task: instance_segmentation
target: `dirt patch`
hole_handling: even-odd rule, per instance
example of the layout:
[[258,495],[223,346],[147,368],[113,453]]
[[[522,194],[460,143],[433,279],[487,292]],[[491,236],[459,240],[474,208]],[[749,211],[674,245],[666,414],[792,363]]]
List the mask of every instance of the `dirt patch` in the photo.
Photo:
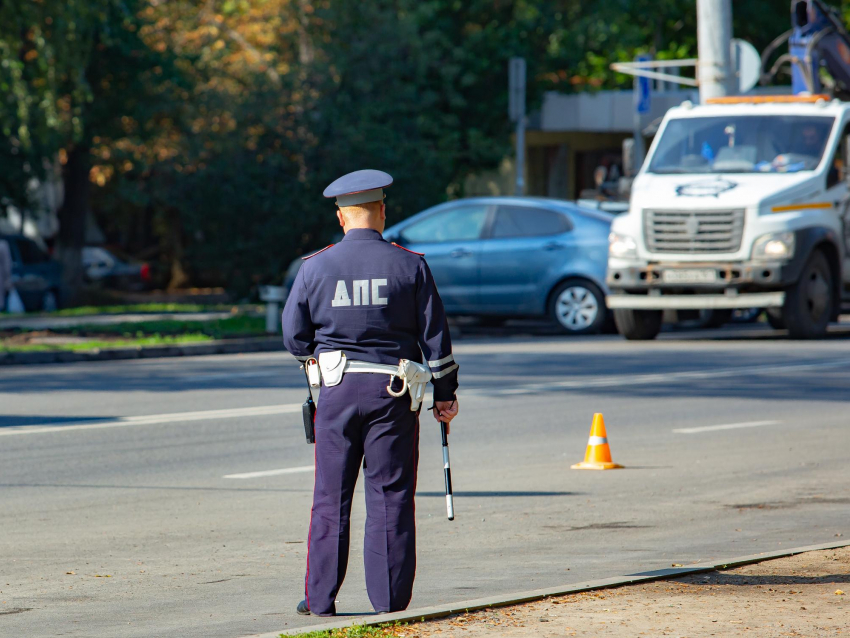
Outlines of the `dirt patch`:
[[397,629],[394,636],[411,638],[462,637],[546,637],[577,636],[615,638],[670,636],[694,638],[743,636],[776,637],[850,636],[850,548],[809,553],[721,572],[715,572],[658,582],[553,598],[529,604],[483,611]]

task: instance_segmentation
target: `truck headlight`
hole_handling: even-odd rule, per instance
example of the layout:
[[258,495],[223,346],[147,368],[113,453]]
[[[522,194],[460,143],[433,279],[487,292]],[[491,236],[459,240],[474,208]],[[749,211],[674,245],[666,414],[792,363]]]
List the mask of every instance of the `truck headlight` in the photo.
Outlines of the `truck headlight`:
[[793,257],[795,249],[795,233],[787,232],[766,234],[760,237],[754,242],[752,254],[752,258],[756,260],[785,260]]
[[637,258],[637,245],[634,239],[628,236],[622,235],[612,232],[609,236],[609,256],[614,258],[623,259],[633,259]]

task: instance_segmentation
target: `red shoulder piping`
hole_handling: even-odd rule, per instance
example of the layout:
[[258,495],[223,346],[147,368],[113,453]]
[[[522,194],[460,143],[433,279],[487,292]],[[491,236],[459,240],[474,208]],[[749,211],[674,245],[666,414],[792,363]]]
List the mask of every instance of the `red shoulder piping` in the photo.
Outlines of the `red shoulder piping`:
[[302,260],[307,260],[327,250],[335,245],[336,244],[332,244],[310,255],[303,257],[302,256]]
[[421,256],[425,256],[424,253],[419,253],[408,249],[402,246],[401,246],[394,242],[391,242],[392,245],[396,247],[406,251],[413,254]]

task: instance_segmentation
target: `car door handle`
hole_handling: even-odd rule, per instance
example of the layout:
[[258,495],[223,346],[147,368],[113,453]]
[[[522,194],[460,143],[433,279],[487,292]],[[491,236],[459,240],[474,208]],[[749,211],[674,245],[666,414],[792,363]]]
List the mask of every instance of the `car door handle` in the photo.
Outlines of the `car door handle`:
[[559,250],[565,248],[564,244],[557,242],[551,242],[544,245],[543,249],[548,251]]
[[454,250],[449,254],[453,258],[459,258],[471,256],[472,252],[463,248],[459,248]]

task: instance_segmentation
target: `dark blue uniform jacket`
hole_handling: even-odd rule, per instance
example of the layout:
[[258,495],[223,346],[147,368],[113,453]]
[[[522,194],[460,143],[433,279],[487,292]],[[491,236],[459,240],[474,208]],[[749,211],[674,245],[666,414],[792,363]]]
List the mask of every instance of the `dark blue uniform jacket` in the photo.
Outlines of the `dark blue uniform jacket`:
[[456,391],[458,366],[453,358],[449,331],[444,309],[430,270],[423,256],[386,242],[378,232],[370,229],[351,229],[341,242],[306,259],[296,278],[282,314],[283,337],[286,348],[301,362],[324,351],[341,350],[352,360],[394,365],[404,359],[427,363],[433,375],[435,401],[453,400]]

